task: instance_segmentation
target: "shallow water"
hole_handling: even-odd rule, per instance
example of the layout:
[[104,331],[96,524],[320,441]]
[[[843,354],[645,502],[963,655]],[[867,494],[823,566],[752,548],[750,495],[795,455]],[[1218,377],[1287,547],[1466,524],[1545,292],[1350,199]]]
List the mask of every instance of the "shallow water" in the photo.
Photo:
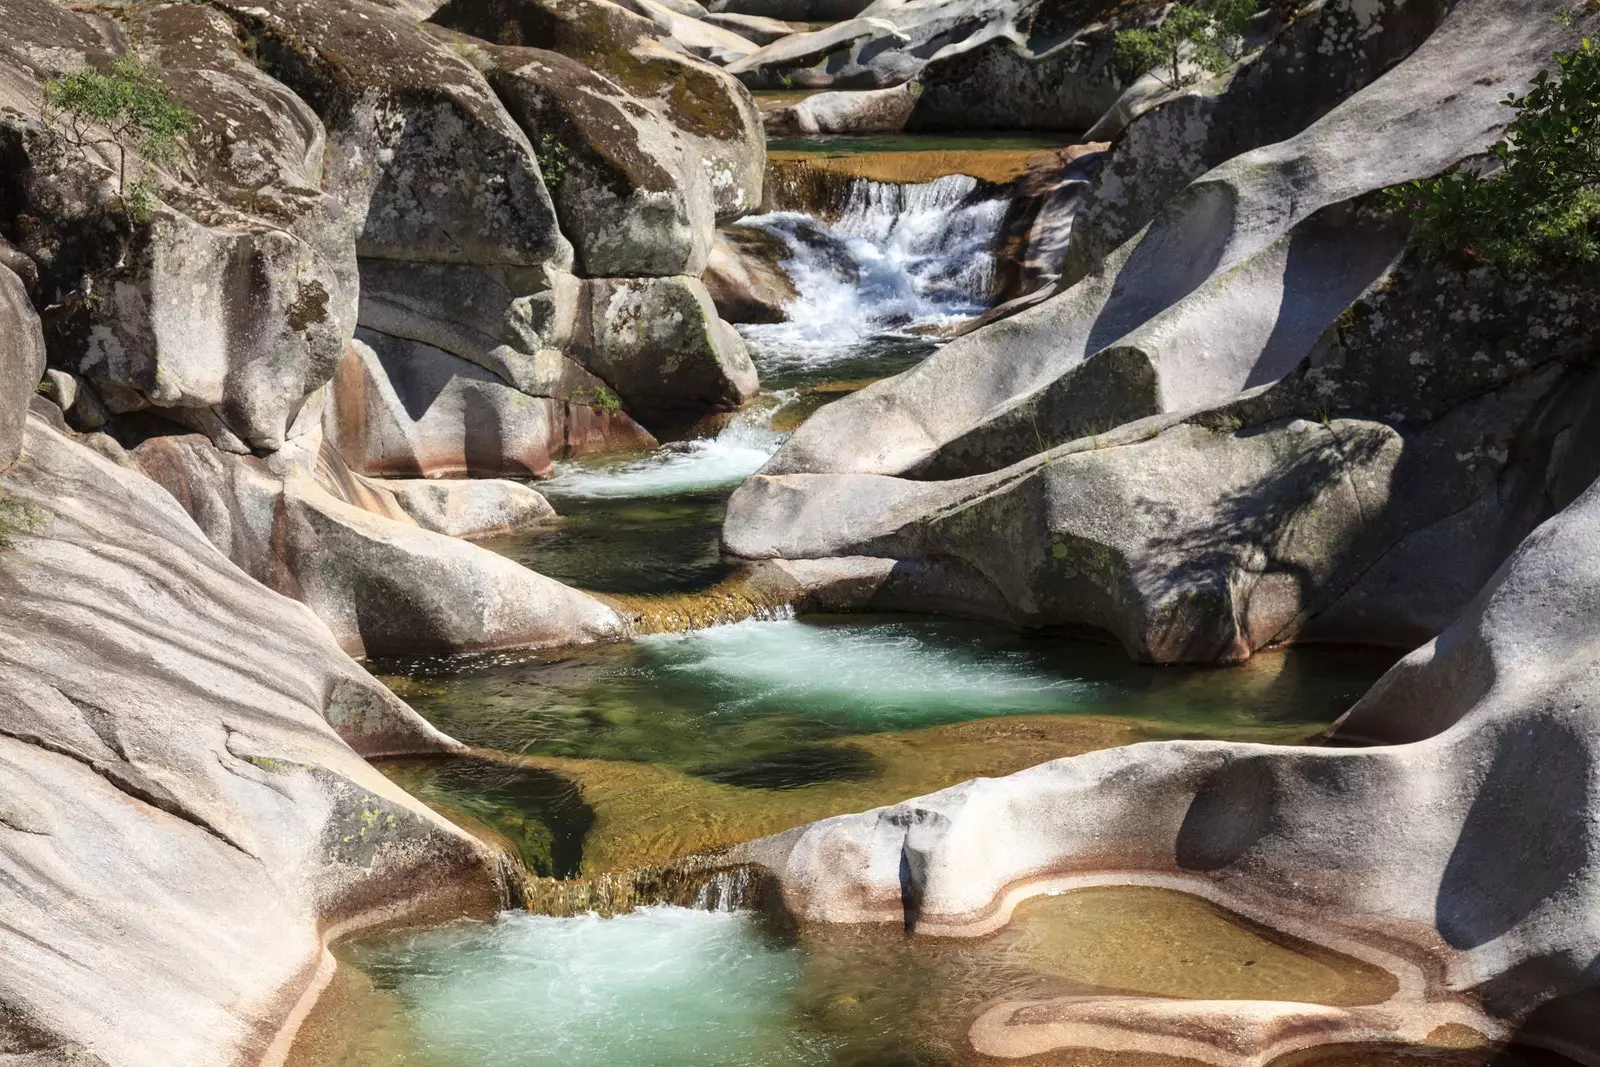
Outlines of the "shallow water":
[[[1141,668],[1115,647],[1006,631],[982,624],[908,616],[848,616],[756,621],[596,648],[373,664],[397,692],[440,728],[471,745],[508,754],[500,759],[572,782],[593,817],[580,825],[547,805],[537,781],[514,796],[494,770],[483,789],[436,775],[456,762],[385,764],[399,782],[449,811],[458,793],[474,819],[492,826],[525,853],[548,848],[535,826],[546,826],[587,875],[655,864],[775,832],[818,818],[888,804],[976,777],[1006,774],[1050,759],[1142,740],[1194,737],[1281,743],[1304,741],[1338,715],[1393,659],[1386,654],[1315,647],[1260,655],[1242,668]],[[540,873],[555,873],[554,859],[535,864]]]
[[[1001,999],[1108,994],[1221,999],[1285,999],[1334,1005],[1375,1004],[1395,994],[1395,978],[1377,967],[1254,925],[1196,897],[1161,889],[1122,886],[1088,889],[1025,901],[1006,929],[979,940],[912,937],[885,927],[824,928],[783,936],[753,915],[655,906],[610,920],[514,915],[374,938],[337,950],[344,966],[291,1067],[542,1067],[546,1064],[671,1067],[929,1067],[973,1062],[965,1030],[983,1007]],[[1386,1048],[1292,1056],[1293,1064],[1468,1064],[1531,1062],[1519,1056]],[[1092,1060],[1129,1067],[1155,1067],[1176,1062],[1149,1055]]]
[[794,745],[849,735],[922,728],[990,717],[1053,715],[1128,717],[1213,736],[1268,726],[1300,726],[1304,734],[1333,720],[1392,661],[1392,655],[1315,647],[1263,654],[1243,668],[1144,667],[1131,663],[1118,647],[1012,632],[983,624],[919,616],[857,616],[743,622],[684,634],[655,635],[616,645],[548,653],[515,653],[428,660],[388,661],[375,665],[429,721],[469,744],[515,753],[589,759],[640,760],[686,769],[720,764],[723,757],[765,755]]
[[[1141,668],[1114,647],[912,615],[755,621],[598,648],[374,663],[373,668],[432,723],[481,750],[468,757],[384,761],[384,773],[467,828],[512,847],[533,874],[567,880],[646,866],[1084,751],[1150,739],[1197,737],[1289,743],[1307,740],[1352,702],[1393,659],[1381,653],[1311,648],[1259,655],[1241,668]],[[915,1067],[972,1062],[966,1028],[994,999],[1127,992],[1151,996],[1298,999],[1330,1004],[1374,1003],[1392,993],[1393,978],[1374,968],[1240,921],[1201,900],[1167,891],[1118,887],[1024,902],[1010,925],[981,941],[912,938],[892,929],[819,929],[784,937],[753,915],[653,906],[611,920],[521,915],[364,939],[337,949],[343,964],[291,1058],[292,1067],[536,1067],[546,1064]],[[783,390],[713,434],[643,453],[563,464],[544,488],[564,518],[549,528],[487,545],[554,578],[604,593],[666,595],[702,590],[734,573],[719,547],[722,512],[731,489],[765,462],[798,418],[845,390],[916,364],[939,344],[924,333],[982,311],[987,274],[981,251],[999,217],[966,179],[908,196],[863,181],[859,201],[822,237],[776,215],[750,221],[790,235],[800,294],[791,323],[744,329],[766,387]],[[1405,1062],[1470,1067],[1487,1057],[1382,1049],[1350,1059],[1322,1053],[1295,1059],[1297,1067]],[[966,137],[817,139],[823,152],[973,148]],[[1174,1061],[1150,1056],[1093,1060],[1118,1067],[1169,1067]],[[983,139],[998,149],[1049,147],[1027,138]]]
[[975,133],[946,132],[845,135],[825,134],[821,135],[768,138],[767,145],[769,153],[814,153],[828,155],[846,155],[911,151],[1042,151],[1074,144],[1072,136],[1059,133]]

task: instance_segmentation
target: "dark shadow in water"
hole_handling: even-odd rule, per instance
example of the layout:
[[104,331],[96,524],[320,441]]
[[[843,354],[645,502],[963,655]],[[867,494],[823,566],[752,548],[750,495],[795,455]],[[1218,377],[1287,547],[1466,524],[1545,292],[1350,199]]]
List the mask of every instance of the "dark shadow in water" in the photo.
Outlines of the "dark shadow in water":
[[560,522],[524,535],[482,542],[487,547],[551,578],[591,591],[624,594],[658,594],[699,591],[731,575],[739,565],[723,556],[720,543],[722,517],[731,488],[656,497],[618,498],[565,498],[553,494],[554,503],[563,517]]
[[502,835],[515,847],[527,869],[544,877],[571,878],[579,873],[585,836],[595,823],[595,815],[573,782],[554,772],[470,756],[384,760],[377,765],[392,780],[426,802],[450,813],[467,815]]
[[781,790],[801,788],[827,782],[854,782],[870,780],[882,772],[881,762],[869,751],[853,745],[807,746],[755,757],[747,760],[694,769],[690,773],[712,781],[752,789]]

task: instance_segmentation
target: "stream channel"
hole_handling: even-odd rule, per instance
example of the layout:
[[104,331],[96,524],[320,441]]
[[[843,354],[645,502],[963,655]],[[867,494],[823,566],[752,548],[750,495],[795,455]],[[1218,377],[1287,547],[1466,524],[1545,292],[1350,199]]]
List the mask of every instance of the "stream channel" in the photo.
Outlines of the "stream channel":
[[[1206,669],[1137,667],[1118,647],[915,616],[787,617],[776,614],[703,630],[650,635],[616,646],[368,664],[423,716],[478,751],[468,758],[387,761],[387,775],[459,823],[513,847],[534,874],[569,881],[659,864],[824,817],[909,799],[978,775],[1003,775],[1049,759],[1142,740],[1185,737],[1292,743],[1312,738],[1368,687],[1393,656],[1321,647],[1260,654],[1242,667]],[[965,1034],[984,1004],[997,998],[1116,991],[1155,996],[1295,1000],[1334,1005],[1375,1004],[1393,993],[1393,976],[1370,965],[1256,926],[1199,899],[1162,888],[1090,888],[1024,902],[1007,928],[979,940],[909,937],[897,929],[778,929],[754,912],[654,904],[612,917],[515,913],[338,944],[339,969],[290,1056],[291,1067],[730,1067],[943,1065],[974,1062]],[[860,180],[831,223],[785,211],[742,221],[785,239],[798,294],[788,323],[743,328],[768,393],[717,432],[641,454],[565,464],[542,488],[563,517],[547,529],[485,544],[549,576],[601,593],[670,598],[703,589],[735,573],[718,544],[724,501],[806,414],[839,395],[924,359],[947,328],[984,310],[1003,201],[982,199],[973,180],[957,175],[910,187]],[[1450,1053],[1386,1049],[1294,1056],[1294,1064],[1484,1063]],[[1105,1059],[1126,1067],[1178,1062],[1149,1057]]]

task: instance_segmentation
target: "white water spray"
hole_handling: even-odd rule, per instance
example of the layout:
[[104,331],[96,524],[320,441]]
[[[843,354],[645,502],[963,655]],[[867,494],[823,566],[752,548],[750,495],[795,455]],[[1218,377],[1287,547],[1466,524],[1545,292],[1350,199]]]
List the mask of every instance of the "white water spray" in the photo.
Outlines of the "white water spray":
[[586,499],[648,497],[703,491],[736,485],[764,465],[786,436],[771,427],[773,415],[792,395],[776,392],[768,403],[743,410],[714,436],[669,443],[648,454],[620,464],[612,460],[599,463],[578,461],[558,464],[556,476],[540,487],[553,495]]
[[983,197],[978,180],[965,175],[948,175],[927,183],[904,185],[860,179],[854,182],[838,219],[831,225],[799,212],[780,212],[744,219],[740,225],[758,228],[781,238],[789,250],[783,265],[798,291],[784,323],[743,327],[764,372],[820,366],[859,354],[861,346],[886,335],[914,336],[963,321],[986,310],[996,268],[992,249],[1007,208],[1005,199]]

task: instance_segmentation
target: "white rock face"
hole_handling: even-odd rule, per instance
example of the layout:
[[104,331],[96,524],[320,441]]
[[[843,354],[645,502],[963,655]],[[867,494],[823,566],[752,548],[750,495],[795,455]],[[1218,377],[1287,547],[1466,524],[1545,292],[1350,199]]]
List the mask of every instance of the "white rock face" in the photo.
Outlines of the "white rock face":
[[[209,540],[261,583],[304,602],[331,629],[343,648],[355,655],[428,654],[455,650],[561,646],[616,639],[624,633],[621,619],[602,601],[527,569],[498,554],[424,527],[381,481],[356,478],[315,428],[308,428],[270,461],[224,454],[198,435],[151,438],[130,453],[131,461],[182,502]],[[441,523],[453,520],[447,507],[423,515]]]
[[519,532],[541,525],[555,518],[555,510],[539,492],[521,483],[498,479],[440,480],[415,479],[386,479],[377,486],[393,494],[401,508],[422,528],[446,535],[471,539],[490,537]]
[[174,499],[148,479],[97,456],[36,415],[29,419],[24,457],[0,478],[4,492],[33,506],[34,520],[0,556],[6,594],[0,609],[0,954],[1,1041],[19,1062],[198,1067],[260,1059],[290,1010],[326,969],[323,938],[380,920],[494,906],[494,861],[484,848],[389,783],[360,757],[456,748],[350,660],[310,610],[252,581],[208,543]]

